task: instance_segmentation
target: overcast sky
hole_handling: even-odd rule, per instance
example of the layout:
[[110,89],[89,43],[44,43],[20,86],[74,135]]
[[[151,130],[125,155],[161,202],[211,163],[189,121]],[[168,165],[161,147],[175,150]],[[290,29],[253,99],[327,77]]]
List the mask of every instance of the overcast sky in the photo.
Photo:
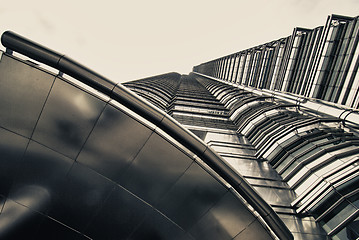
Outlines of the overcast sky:
[[202,0],[181,0],[175,1],[167,0],[141,1],[103,0],[99,1],[85,0],[64,0],[60,1],[40,0],[23,1],[14,0],[0,3],[0,32],[11,30],[68,56],[89,67],[116,82],[123,82],[174,71],[185,74],[190,72],[193,66],[207,61],[257,45],[291,35],[293,28],[298,27],[313,28],[325,24],[327,16],[333,13],[341,15],[354,16],[359,16],[359,0],[224,0],[220,1]]

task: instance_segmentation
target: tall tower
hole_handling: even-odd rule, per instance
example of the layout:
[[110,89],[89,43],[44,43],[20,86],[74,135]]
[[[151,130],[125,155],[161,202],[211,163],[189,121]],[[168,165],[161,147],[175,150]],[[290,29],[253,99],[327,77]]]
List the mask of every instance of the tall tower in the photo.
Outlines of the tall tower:
[[5,32],[1,39],[7,51],[0,54],[0,239],[21,239],[27,237],[38,239],[176,239],[180,240],[209,239],[217,240],[264,239],[357,239],[359,235],[359,117],[358,110],[359,23],[358,18],[330,15],[325,26],[312,29],[295,28],[292,35],[195,66],[189,75],[170,73],[121,84],[111,81],[66,56],[11,32]]
[[[267,43],[213,60],[194,67],[193,70],[204,86],[231,110],[230,118],[238,127],[237,132],[246,137],[256,150],[255,155],[258,161],[262,160],[270,165],[280,177],[282,182],[287,184],[286,190],[272,198],[279,202],[286,197],[290,205],[274,203],[269,197],[275,195],[260,185],[271,185],[263,181],[257,188],[258,182],[252,184],[273,207],[283,220],[285,215],[294,215],[302,220],[312,217],[326,232],[332,239],[358,239],[359,199],[357,163],[358,159],[359,93],[359,76],[358,72],[359,60],[359,17],[349,17],[330,14],[325,25],[312,29],[295,28],[291,36]],[[278,184],[273,188],[281,189]]]

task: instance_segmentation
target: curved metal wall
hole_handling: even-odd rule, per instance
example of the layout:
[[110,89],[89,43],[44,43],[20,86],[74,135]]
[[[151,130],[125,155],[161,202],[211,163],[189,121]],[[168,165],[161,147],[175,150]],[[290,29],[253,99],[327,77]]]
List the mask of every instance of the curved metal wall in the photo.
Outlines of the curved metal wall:
[[[26,237],[41,239],[224,239],[240,239],[244,238],[271,239],[271,233],[241,199],[236,192],[200,159],[189,150],[153,124],[118,102],[96,91],[79,86],[75,80],[68,80],[42,69],[30,62],[23,61],[7,54],[2,54],[0,64],[0,132],[1,165],[0,170],[0,237],[6,239],[18,239]],[[269,213],[265,218],[267,222],[271,220]],[[206,150],[207,155],[212,153]]]

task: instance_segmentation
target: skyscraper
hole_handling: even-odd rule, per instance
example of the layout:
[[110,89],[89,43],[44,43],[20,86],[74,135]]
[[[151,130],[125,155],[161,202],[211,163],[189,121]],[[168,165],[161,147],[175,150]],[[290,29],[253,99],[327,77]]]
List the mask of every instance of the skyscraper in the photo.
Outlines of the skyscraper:
[[[0,132],[1,161],[0,176],[0,237],[15,240],[26,235],[38,239],[58,238],[63,239],[299,239],[358,239],[359,199],[359,150],[357,101],[358,87],[358,18],[330,15],[325,26],[312,29],[295,28],[291,36],[223,57],[194,67],[193,73],[186,75],[170,73],[121,84],[116,84],[69,58],[11,32],[3,33],[2,41],[7,50],[1,57],[0,66]],[[32,58],[28,60],[14,56],[13,50]],[[38,65],[34,60],[47,65]]]

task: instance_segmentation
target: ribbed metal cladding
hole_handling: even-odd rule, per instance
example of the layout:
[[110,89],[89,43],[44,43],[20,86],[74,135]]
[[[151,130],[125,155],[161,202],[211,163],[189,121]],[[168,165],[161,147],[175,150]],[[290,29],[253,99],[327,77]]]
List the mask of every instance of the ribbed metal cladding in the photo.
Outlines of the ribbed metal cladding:
[[351,122],[352,128],[343,127],[342,123],[345,115],[351,111],[324,104],[311,103],[317,107],[306,107],[312,102],[284,94],[277,95],[268,90],[264,91],[246,87],[198,74],[200,81],[223,103],[230,109],[231,118],[238,128],[238,132],[246,136],[257,150],[256,156],[269,162],[282,179],[296,195],[292,200],[290,206],[294,208],[299,216],[313,216],[330,237],[342,239],[346,233],[357,236],[356,227],[359,211],[357,203],[359,196],[358,192],[359,172],[357,165],[359,154],[359,135],[357,131],[359,125],[357,121]]
[[[357,71],[359,64],[359,49],[358,45],[359,37],[359,17],[347,17],[333,14],[329,16],[325,25],[312,29],[295,28],[290,36],[267,43],[201,64],[194,67],[192,71],[230,82],[235,82],[243,85],[262,89],[275,90],[296,94],[305,97],[315,98],[342,105],[355,109],[359,109],[359,75]],[[237,56],[245,56],[246,61],[236,60]],[[238,73],[234,74],[237,69]]]

